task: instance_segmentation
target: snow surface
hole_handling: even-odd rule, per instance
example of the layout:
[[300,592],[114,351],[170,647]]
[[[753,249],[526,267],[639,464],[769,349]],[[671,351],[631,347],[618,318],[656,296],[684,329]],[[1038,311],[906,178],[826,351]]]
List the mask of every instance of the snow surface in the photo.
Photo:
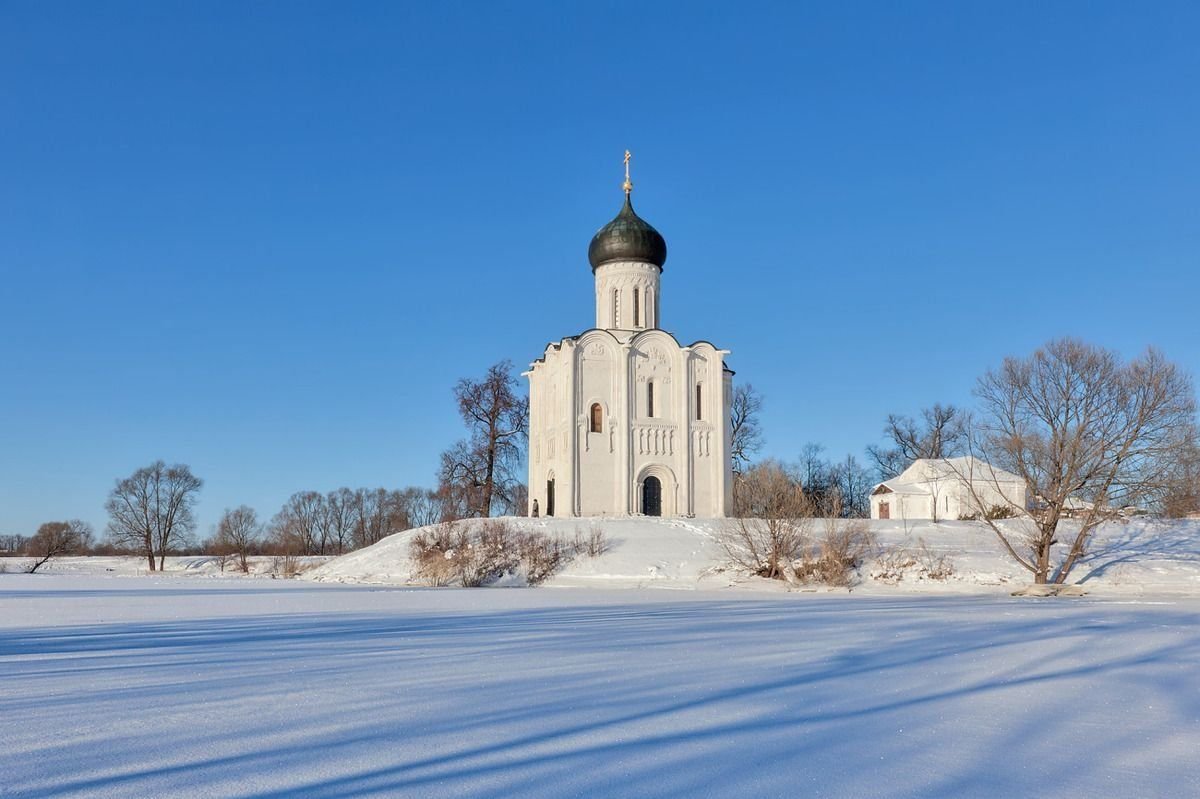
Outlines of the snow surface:
[[[3,796],[301,796],[972,797],[1021,796],[1180,797],[1200,795],[1200,599],[1014,599],[1002,594],[941,596],[633,590],[404,589],[276,580],[4,574],[0,579],[0,789]],[[666,564],[678,575],[700,568],[671,558]]]
[[[145,558],[138,556],[75,556],[56,558],[48,562],[38,570],[38,574],[62,574],[131,576],[216,577],[231,579],[260,578],[283,578],[281,559],[268,556],[249,556],[248,561],[249,573],[243,574],[237,568],[235,558],[227,558],[223,570],[219,558],[214,556],[196,555],[192,556],[168,556],[165,560],[165,571],[150,572]],[[8,573],[22,573],[32,560],[26,557],[5,557],[0,560],[0,571]],[[315,568],[333,559],[333,556],[302,556],[293,559],[295,566],[301,573]]]
[[[750,578],[732,568],[724,545],[732,520],[627,518],[598,520],[509,518],[515,528],[539,532],[573,541],[577,533],[585,537],[594,526],[604,531],[609,547],[601,557],[577,557],[546,584],[553,587],[655,587],[698,590],[728,588],[777,591],[787,589],[782,583]],[[916,522],[865,520],[877,543],[876,554],[863,566],[854,590],[875,593],[920,592],[1006,592],[1032,581],[1029,573],[1012,561],[985,522]],[[1089,556],[1076,567],[1070,578],[1093,593],[1120,595],[1200,595],[1200,521],[1168,521],[1143,518],[1104,524],[1097,533]],[[393,585],[412,583],[409,543],[415,531],[407,531],[323,565],[304,575],[313,580]],[[900,546],[912,552],[923,544],[934,556],[945,555],[955,572],[946,580],[920,579],[919,569],[910,570],[899,582],[879,580],[878,557]],[[815,521],[812,535],[822,535],[822,521]],[[1002,523],[1012,530],[1024,522],[1009,520]],[[1073,523],[1063,522],[1064,540]]]

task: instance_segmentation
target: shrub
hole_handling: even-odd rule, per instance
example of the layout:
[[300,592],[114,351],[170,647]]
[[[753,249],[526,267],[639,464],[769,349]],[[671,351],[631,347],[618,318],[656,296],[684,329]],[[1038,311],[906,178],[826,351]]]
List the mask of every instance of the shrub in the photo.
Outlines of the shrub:
[[280,577],[287,579],[293,578],[307,569],[301,564],[296,556],[291,554],[276,555],[272,558],[270,574],[273,578]]
[[947,555],[931,551],[923,539],[919,539],[915,549],[900,546],[894,547],[880,554],[876,559],[870,574],[872,579],[892,585],[899,583],[910,574],[917,580],[946,580],[954,574],[954,565]]
[[877,557],[870,574],[871,578],[892,585],[896,584],[902,581],[907,571],[917,565],[917,559],[913,552],[906,548],[898,546],[888,549]]
[[465,532],[455,522],[444,522],[416,533],[409,544],[410,554],[414,564],[414,575],[418,580],[433,586],[448,586],[457,576],[458,566],[455,561],[458,550],[467,546],[468,538]]
[[1014,518],[1015,512],[1009,505],[993,505],[986,510],[985,517],[988,520],[996,520]]
[[518,533],[502,520],[489,519],[477,523],[477,529],[471,530],[464,522],[448,522],[420,531],[414,535],[409,545],[415,580],[434,586],[457,584],[467,587],[481,587],[494,582],[506,574],[522,572],[529,585],[540,585],[574,555],[577,550],[561,539],[540,533]]
[[519,554],[527,582],[531,585],[538,585],[542,583],[556,571],[569,559],[565,543],[558,537],[553,538],[541,533],[528,533],[519,538]]
[[733,563],[751,573],[766,578],[796,581],[793,564],[804,552],[815,510],[813,503],[803,490],[798,479],[782,464],[768,461],[753,468],[738,478],[738,518],[729,522],[721,534],[720,541]]
[[866,556],[874,548],[874,541],[865,523],[860,520],[826,519],[824,535],[818,540],[803,546],[799,562],[793,565],[798,580],[836,586],[845,586],[851,584],[854,575]]
[[464,535],[462,544],[454,550],[454,556],[450,558],[464,587],[478,587],[489,584],[507,573],[515,571],[518,564],[509,527],[504,522],[496,520],[486,520],[473,537]]
[[602,526],[593,523],[586,534],[580,529],[576,527],[574,543],[574,555],[585,555],[589,557],[597,557],[601,555],[607,550],[608,546],[604,530]]
[[945,553],[935,553],[929,549],[923,539],[918,539],[918,550],[917,554],[923,578],[942,581],[953,575],[954,569],[952,562]]

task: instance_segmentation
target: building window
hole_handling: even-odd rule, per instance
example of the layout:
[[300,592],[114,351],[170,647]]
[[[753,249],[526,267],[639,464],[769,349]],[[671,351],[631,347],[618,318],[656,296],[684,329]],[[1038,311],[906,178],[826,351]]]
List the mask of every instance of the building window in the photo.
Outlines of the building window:
[[639,288],[633,288],[633,325],[635,328],[640,326]]
[[619,328],[619,291],[615,289],[613,290],[612,305],[612,328]]
[[702,386],[698,382],[695,387],[695,417],[697,421],[702,420]]
[[647,416],[652,418],[654,415],[654,384],[651,382],[647,382]]
[[591,405],[590,414],[590,432],[594,433],[598,433],[602,432],[602,407],[598,402]]

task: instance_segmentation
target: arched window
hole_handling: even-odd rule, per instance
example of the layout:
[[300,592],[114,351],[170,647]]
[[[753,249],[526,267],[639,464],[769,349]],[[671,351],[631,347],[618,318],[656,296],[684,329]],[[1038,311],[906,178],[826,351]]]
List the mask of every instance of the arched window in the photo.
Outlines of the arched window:
[[593,403],[590,409],[590,432],[597,433],[602,432],[602,406],[598,403]]
[[646,292],[646,321],[648,326],[654,326],[657,318],[655,303],[655,295],[652,288],[648,288]]
[[612,328],[619,328],[619,291],[614,288],[612,298]]
[[654,386],[653,382],[647,382],[647,416],[652,418],[654,415]]
[[640,326],[640,315],[639,292],[639,288],[634,288],[632,297],[633,301],[633,325],[635,328]]
[[702,420],[702,385],[698,382],[695,387],[695,417],[697,421]]

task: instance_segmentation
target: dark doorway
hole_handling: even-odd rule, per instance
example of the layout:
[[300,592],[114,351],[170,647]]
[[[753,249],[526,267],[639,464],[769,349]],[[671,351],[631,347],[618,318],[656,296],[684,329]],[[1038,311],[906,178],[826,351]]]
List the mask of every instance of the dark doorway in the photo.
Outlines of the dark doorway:
[[546,496],[546,505],[545,516],[555,516],[555,491],[554,493],[555,482],[553,478],[547,481]]
[[660,480],[656,477],[650,476],[645,478],[643,482],[642,501],[642,514],[648,516],[662,516],[662,492]]
[[890,519],[890,508],[889,503],[885,502],[881,502],[879,506],[879,519]]

